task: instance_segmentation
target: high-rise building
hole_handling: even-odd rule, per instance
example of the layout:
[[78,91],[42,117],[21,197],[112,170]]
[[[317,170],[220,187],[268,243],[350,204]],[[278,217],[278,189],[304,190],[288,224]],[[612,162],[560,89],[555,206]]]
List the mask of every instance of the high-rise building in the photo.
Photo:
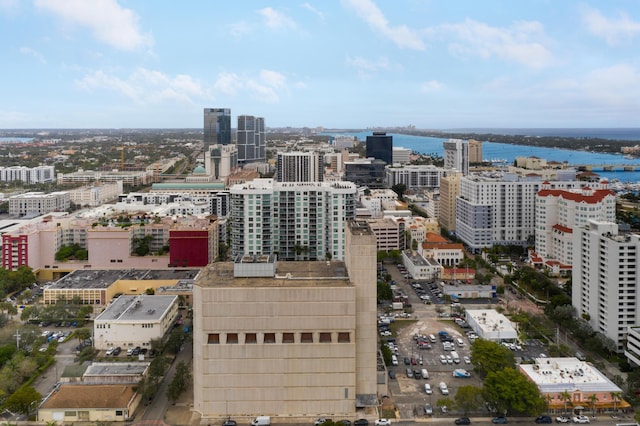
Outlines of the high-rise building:
[[536,196],[535,249],[537,256],[541,258],[544,266],[556,273],[570,272],[573,262],[573,256],[577,252],[573,245],[573,233],[576,228],[583,227],[591,220],[614,222],[616,218],[615,203],[616,197],[614,192],[608,189],[594,190],[588,187],[577,190],[551,189],[549,182],[544,182],[541,189]]
[[459,139],[449,139],[443,143],[444,149],[444,169],[454,169],[466,176],[469,172],[469,145],[467,141],[463,141]]
[[366,157],[378,159],[384,161],[387,165],[391,165],[393,160],[393,145],[392,136],[388,135],[384,132],[373,132],[373,135],[367,136],[366,139]]
[[483,161],[482,154],[482,141],[479,141],[471,139],[468,141],[469,149],[469,163],[480,163]]
[[254,162],[264,162],[266,159],[266,131],[264,118],[245,115],[238,116],[237,136],[238,158],[239,164],[244,164]]
[[434,189],[440,187],[440,178],[451,171],[430,164],[428,165],[404,165],[400,167],[385,167],[385,185],[390,188],[398,184],[404,184],[407,190],[420,191],[427,189]]
[[193,346],[194,384],[194,409],[205,423],[214,423],[227,418],[247,418],[263,415],[271,416],[273,423],[303,424],[329,413],[340,418],[368,417],[378,406],[378,383],[381,372],[377,370],[376,285],[376,239],[366,223],[347,221],[344,229],[347,258],[343,261],[308,261],[290,262],[276,261],[275,256],[236,256],[233,262],[216,262],[201,270],[193,286],[194,339]]
[[223,145],[217,144],[209,146],[205,153],[205,166],[206,174],[217,180],[224,181],[238,168],[238,151],[236,145]]
[[209,146],[217,144],[224,145],[231,145],[231,113],[229,108],[204,108],[204,151],[206,152]]
[[323,157],[317,152],[284,152],[278,153],[276,176],[278,182],[318,182],[323,181]]
[[365,186],[371,189],[378,188],[383,188],[385,183],[385,168],[386,164],[383,160],[368,158],[364,159],[360,158],[353,161],[348,161],[344,162],[344,180],[355,183],[358,186]]
[[580,318],[586,318],[594,330],[602,333],[614,342],[618,351],[622,351],[630,327],[640,325],[640,312],[637,295],[640,288],[640,277],[636,266],[640,261],[640,235],[620,232],[616,223],[591,220],[586,226],[573,230],[573,246],[577,248],[574,253],[572,277],[572,304]]
[[440,206],[438,214],[438,221],[443,228],[450,232],[455,232],[456,228],[456,199],[460,192],[460,177],[463,175],[459,172],[450,172],[440,178]]
[[344,232],[345,222],[355,218],[355,209],[357,189],[352,182],[276,182],[272,179],[256,179],[251,182],[235,185],[230,188],[231,198],[231,256],[246,254],[257,255],[265,255],[277,253],[279,259],[288,260],[305,260],[344,259]]

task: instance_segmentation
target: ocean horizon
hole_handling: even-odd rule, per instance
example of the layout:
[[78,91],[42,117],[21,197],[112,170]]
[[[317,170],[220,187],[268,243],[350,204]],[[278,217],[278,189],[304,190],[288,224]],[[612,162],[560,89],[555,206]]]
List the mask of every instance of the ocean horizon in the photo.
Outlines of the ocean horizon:
[[459,129],[437,130],[446,133],[464,133],[489,134],[513,136],[549,137],[584,138],[594,138],[614,140],[625,140],[640,141],[640,128],[457,128]]

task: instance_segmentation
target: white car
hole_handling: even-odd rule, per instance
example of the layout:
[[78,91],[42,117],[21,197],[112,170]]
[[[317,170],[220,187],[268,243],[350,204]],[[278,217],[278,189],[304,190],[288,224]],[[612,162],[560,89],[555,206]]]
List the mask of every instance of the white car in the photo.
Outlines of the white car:
[[447,355],[446,358],[447,363],[449,364],[453,364],[453,360],[451,356]]
[[556,422],[559,423],[569,423],[571,420],[570,416],[562,415],[557,417],[556,418]]
[[447,364],[447,360],[445,356],[446,355],[440,355],[440,362],[443,364]]
[[573,418],[573,422],[576,423],[580,423],[584,424],[586,423],[590,423],[590,421],[588,417],[583,415],[578,415],[580,416],[574,416]]
[[464,356],[463,359],[464,363],[467,364],[471,364],[471,360],[469,356]]
[[387,426],[391,425],[391,420],[389,419],[381,418],[374,421],[375,426]]

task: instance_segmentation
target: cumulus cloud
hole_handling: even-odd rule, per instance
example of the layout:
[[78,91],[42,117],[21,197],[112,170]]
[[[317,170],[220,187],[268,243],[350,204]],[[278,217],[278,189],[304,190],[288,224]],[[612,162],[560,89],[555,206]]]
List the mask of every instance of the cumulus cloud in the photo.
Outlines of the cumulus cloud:
[[256,11],[261,15],[266,26],[272,29],[281,29],[296,28],[297,26],[294,20],[270,7],[267,7]]
[[552,60],[552,52],[545,46],[546,40],[543,27],[539,22],[526,21],[514,23],[510,28],[493,27],[484,23],[468,19],[461,23],[455,24],[444,24],[435,30],[452,39],[449,43],[449,50],[455,55],[461,57],[472,57],[479,56],[485,59],[498,58],[506,61],[515,62],[536,69],[548,66]]
[[40,9],[45,10],[62,19],[66,23],[89,29],[98,40],[120,50],[129,51],[135,51],[151,47],[153,43],[152,37],[149,33],[145,33],[140,30],[137,16],[131,9],[123,8],[114,0],[94,0],[90,1],[80,0],[35,0],[35,5]]
[[635,21],[624,12],[620,12],[618,16],[614,18],[605,17],[599,10],[593,9],[585,6],[582,11],[582,20],[588,30],[594,35],[602,38],[610,45],[615,45],[625,40],[630,40],[640,34],[640,21]]
[[23,46],[19,50],[21,54],[28,56],[30,56],[35,58],[39,61],[44,64],[46,64],[46,61],[43,55],[39,52],[32,48]]
[[382,12],[372,0],[343,0],[343,4],[355,10],[356,14],[367,23],[372,29],[381,34],[396,44],[399,48],[415,50],[424,50],[425,46],[418,33],[404,25],[396,26],[391,26]]
[[[90,73],[80,80],[76,81],[78,87],[87,91],[108,91],[117,93],[130,99],[136,103],[144,105],[168,102],[194,105],[220,97],[232,98],[236,97],[251,98],[263,102],[274,103],[279,101],[281,96],[289,93],[289,85],[285,75],[276,71],[264,69],[259,71],[256,76],[241,75],[230,72],[220,73],[212,83],[206,84],[191,76],[183,74],[172,76],[160,71],[143,68],[139,68],[124,78],[101,70]],[[294,83],[293,87],[299,88],[301,86]]]
[[159,71],[140,68],[124,79],[99,70],[88,75],[75,83],[81,88],[88,91],[102,90],[116,92],[140,104],[151,104],[167,101],[191,104],[196,103],[196,98],[203,98],[205,91],[203,85],[191,76],[183,75],[170,76]]

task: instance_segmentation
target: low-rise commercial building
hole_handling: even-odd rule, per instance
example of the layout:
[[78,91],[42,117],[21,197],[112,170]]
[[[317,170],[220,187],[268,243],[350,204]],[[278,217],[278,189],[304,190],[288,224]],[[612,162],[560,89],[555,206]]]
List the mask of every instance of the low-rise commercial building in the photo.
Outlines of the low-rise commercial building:
[[469,325],[480,338],[497,342],[508,341],[512,342],[516,340],[518,336],[517,331],[513,326],[507,317],[492,309],[468,309],[466,312],[466,320]]

